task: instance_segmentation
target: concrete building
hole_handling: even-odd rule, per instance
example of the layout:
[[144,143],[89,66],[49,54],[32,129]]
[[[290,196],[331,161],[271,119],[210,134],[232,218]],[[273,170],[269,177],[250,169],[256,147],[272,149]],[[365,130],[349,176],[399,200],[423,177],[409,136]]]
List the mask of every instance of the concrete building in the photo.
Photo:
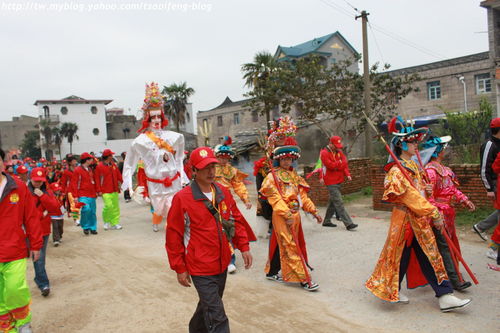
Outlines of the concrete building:
[[0,121],[0,147],[5,151],[9,151],[13,149],[19,149],[27,131],[38,131],[38,118],[22,115],[17,117],[13,117],[11,121]]
[[446,111],[465,111],[467,106],[467,111],[478,109],[480,98],[487,98],[490,103],[497,106],[496,88],[493,83],[494,71],[489,52],[482,52],[476,54],[405,68],[389,71],[390,75],[401,76],[417,73],[422,79],[414,85],[420,90],[413,92],[398,102],[397,113],[411,118],[431,115],[442,114]]
[[[134,136],[129,139],[109,140],[108,138],[105,106],[113,100],[103,100],[91,99],[89,100],[73,95],[59,100],[38,100],[33,104],[38,107],[39,121],[47,121],[51,126],[55,127],[67,122],[76,123],[78,126],[77,136],[72,145],[72,153],[79,154],[92,151],[97,154],[107,148],[111,149],[117,153],[127,150]],[[50,157],[55,155],[56,157],[65,155],[70,153],[70,145],[65,137],[63,138],[60,153],[57,146],[53,145],[46,149],[45,138],[41,132],[40,139],[42,151],[42,156]]]
[[[222,103],[213,109],[198,112],[197,121],[199,125],[198,136],[198,146],[205,145],[214,146],[222,142],[222,138],[227,135],[231,136],[234,141],[233,147],[238,155],[245,152],[244,156],[248,159],[253,159],[252,154],[261,154],[258,147],[258,142],[267,132],[266,117],[246,106],[248,99],[233,101],[227,96]],[[291,47],[278,46],[274,56],[280,61],[289,61],[312,54],[318,55],[322,58],[323,64],[327,66],[339,61],[357,56],[357,52],[338,31]],[[327,140],[318,127],[307,122],[299,120],[300,111],[293,107],[289,114],[296,122],[300,129],[297,138],[301,146],[308,148],[303,150],[301,161],[305,163],[315,163],[318,157],[319,149],[326,144]],[[333,132],[339,125],[326,115],[321,117],[323,127]],[[271,119],[276,119],[282,116],[281,111],[277,108],[271,112]],[[353,155],[361,154],[362,149],[357,144],[352,150]],[[358,73],[358,62],[348,69]],[[342,135],[346,134],[338,130],[337,134]],[[245,165],[241,168],[248,172]]]
[[489,54],[493,72],[492,79],[493,79],[492,88],[495,92],[496,97],[497,117],[500,117],[500,0],[489,0],[481,2],[480,6],[487,9],[488,32],[489,48]]

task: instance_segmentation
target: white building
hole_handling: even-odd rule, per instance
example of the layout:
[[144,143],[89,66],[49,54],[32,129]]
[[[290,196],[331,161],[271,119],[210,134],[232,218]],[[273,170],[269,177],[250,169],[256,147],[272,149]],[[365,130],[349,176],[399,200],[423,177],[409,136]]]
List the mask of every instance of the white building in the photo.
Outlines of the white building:
[[[117,153],[127,150],[133,139],[117,140],[108,140],[106,121],[106,114],[105,105],[109,104],[113,100],[101,100],[93,99],[89,100],[74,95],[58,100],[38,100],[33,104],[38,107],[39,121],[47,120],[51,127],[58,127],[67,122],[76,123],[78,127],[77,136],[73,141],[71,152],[78,155],[84,152],[93,152],[97,154],[108,148]],[[65,137],[63,138],[60,153],[58,147],[53,144],[47,148],[43,133],[41,131],[40,138],[42,156],[51,157],[49,156],[63,157],[70,152],[70,145]]]

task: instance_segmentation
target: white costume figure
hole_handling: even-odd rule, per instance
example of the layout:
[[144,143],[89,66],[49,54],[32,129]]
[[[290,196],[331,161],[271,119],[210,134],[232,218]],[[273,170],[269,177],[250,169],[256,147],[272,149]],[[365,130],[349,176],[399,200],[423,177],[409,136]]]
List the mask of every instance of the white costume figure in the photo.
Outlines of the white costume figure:
[[[136,169],[137,163],[142,159],[147,182],[147,192],[153,208],[153,230],[158,232],[158,226],[167,215],[174,195],[181,189],[183,185],[189,182],[183,171],[184,143],[183,135],[175,132],[163,129],[168,123],[163,111],[163,99],[159,91],[157,83],[152,82],[150,85],[146,85],[146,95],[143,108],[144,113],[142,126],[139,130],[140,135],[134,140],[125,158],[123,170],[123,180],[122,189],[132,191],[132,177]],[[146,189],[139,185],[135,192],[143,193]]]

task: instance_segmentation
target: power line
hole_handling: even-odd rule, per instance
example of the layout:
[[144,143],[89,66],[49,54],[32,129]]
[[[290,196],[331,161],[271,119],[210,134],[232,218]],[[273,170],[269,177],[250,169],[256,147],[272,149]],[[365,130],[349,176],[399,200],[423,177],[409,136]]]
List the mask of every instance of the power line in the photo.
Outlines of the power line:
[[377,48],[383,63],[385,64],[386,63],[384,59],[383,55],[380,48],[372,28],[370,21],[368,21],[368,27],[369,27],[372,34],[373,39]]
[[334,3],[332,3],[326,0],[320,0],[322,3],[334,9],[342,14],[351,18],[351,19],[354,18],[354,17],[355,16],[345,9]]

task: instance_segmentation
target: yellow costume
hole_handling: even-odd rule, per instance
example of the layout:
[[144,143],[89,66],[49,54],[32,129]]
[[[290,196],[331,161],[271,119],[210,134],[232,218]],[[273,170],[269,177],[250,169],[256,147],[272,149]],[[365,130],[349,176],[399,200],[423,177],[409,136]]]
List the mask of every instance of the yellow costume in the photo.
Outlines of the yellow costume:
[[[405,177],[400,169],[395,165],[390,169],[384,180],[385,191],[382,200],[392,202],[396,204],[392,211],[391,222],[387,238],[374,271],[366,283],[366,287],[376,296],[384,300],[394,302],[399,300],[399,271],[402,254],[406,240],[411,241],[414,235],[433,268],[439,284],[448,279],[433,233],[430,218],[437,218],[439,214],[438,210],[423,196],[425,185],[422,179],[422,170],[412,161],[401,161],[417,188],[416,190]],[[407,279],[411,277],[407,274]]]
[[243,180],[248,177],[248,174],[242,172],[229,164],[224,165],[220,164],[216,164],[216,179],[215,181],[227,188],[231,190],[231,187],[241,200],[245,203],[249,203],[248,192]]
[[[309,213],[316,214],[317,210],[314,204],[307,195],[309,187],[305,180],[301,177],[293,170],[287,170],[277,167],[275,173],[282,195],[276,185],[273,173],[269,173],[264,180],[259,193],[266,197],[273,209],[272,221],[274,234],[279,250],[282,276],[284,281],[289,282],[307,282],[306,269],[300,257],[301,252],[307,264],[307,257],[306,248],[301,225],[300,208]],[[286,220],[293,220],[293,224],[287,225]],[[266,267],[266,273],[269,272],[269,261]],[[270,248],[270,253],[275,252]],[[270,247],[274,246],[272,241]],[[293,237],[292,232],[297,236]]]

